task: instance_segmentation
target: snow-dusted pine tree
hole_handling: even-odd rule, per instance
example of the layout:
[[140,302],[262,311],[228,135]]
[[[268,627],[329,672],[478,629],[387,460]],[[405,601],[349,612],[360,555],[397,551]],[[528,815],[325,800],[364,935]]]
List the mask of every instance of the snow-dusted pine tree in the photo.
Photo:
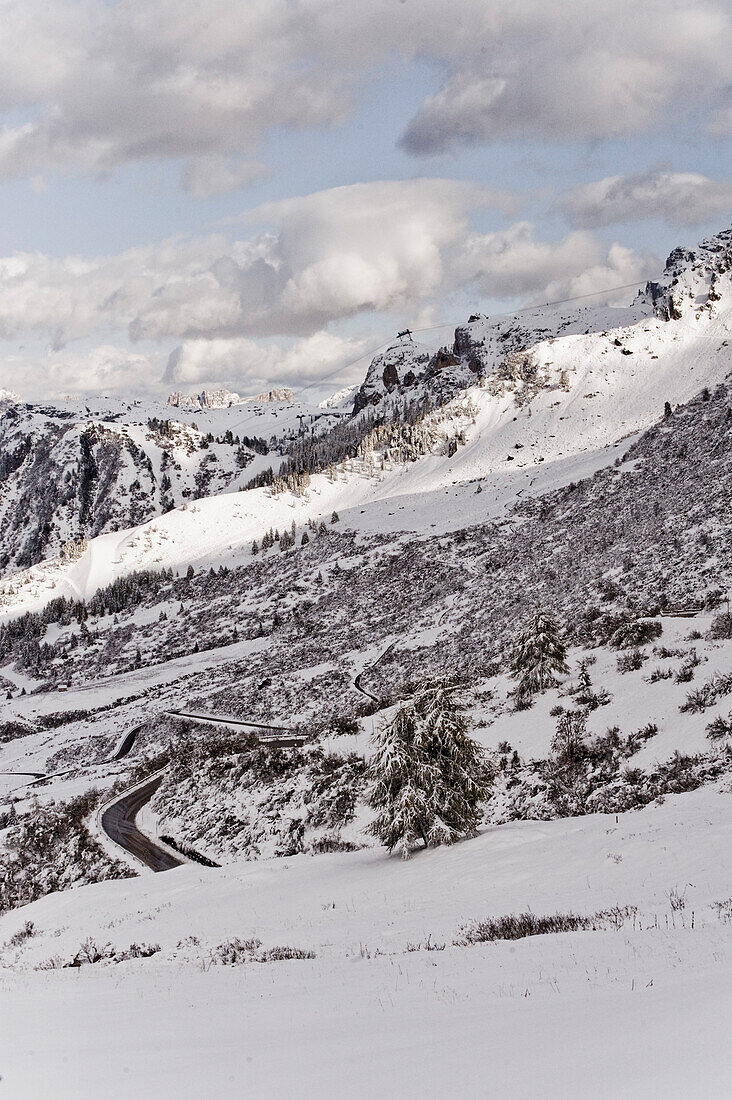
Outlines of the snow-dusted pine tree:
[[430,847],[453,842],[474,832],[479,819],[479,805],[487,796],[491,775],[482,748],[469,737],[465,716],[453,682],[436,680],[425,683],[417,692],[413,701],[398,710],[391,721],[383,724],[375,737],[371,768],[372,784],[369,797],[370,805],[378,812],[370,830],[389,850],[400,849],[404,858],[408,857],[413,846],[419,841]]
[[517,710],[531,705],[532,697],[538,692],[558,684],[557,676],[568,672],[566,661],[566,647],[562,639],[559,626],[555,618],[542,608],[537,608],[522,629],[515,644],[512,666],[512,671],[517,683],[515,698]]

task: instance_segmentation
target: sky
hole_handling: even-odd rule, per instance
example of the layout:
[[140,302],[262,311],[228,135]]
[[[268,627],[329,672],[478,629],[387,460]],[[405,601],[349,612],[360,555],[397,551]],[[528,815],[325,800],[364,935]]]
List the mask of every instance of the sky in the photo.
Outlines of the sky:
[[[312,0],[2,0],[0,45],[0,385],[27,399],[99,394],[160,397],[220,384],[246,395],[280,384],[315,393],[361,380],[371,351],[405,327],[420,329],[577,294],[598,294],[658,275],[671,247],[689,245],[732,222],[732,6],[726,0]],[[436,346],[450,339],[449,329],[424,334]]]

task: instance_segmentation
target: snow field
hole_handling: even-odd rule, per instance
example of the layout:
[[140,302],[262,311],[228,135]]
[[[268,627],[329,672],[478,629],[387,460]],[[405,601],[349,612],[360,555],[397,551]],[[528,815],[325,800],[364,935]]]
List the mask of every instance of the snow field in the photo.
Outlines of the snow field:
[[[450,848],[420,853],[406,864],[375,851],[231,865],[215,872],[187,866],[159,876],[100,884],[50,896],[0,919],[0,942],[31,918],[39,931],[4,957],[15,966],[0,979],[14,1009],[0,1040],[5,1079],[14,1097],[57,1096],[124,1096],[136,1090],[161,1095],[269,1096],[448,1096],[724,1097],[732,1062],[725,1027],[730,1005],[730,925],[719,920],[712,902],[730,897],[732,836],[729,794],[706,789],[627,815],[507,825]],[[518,911],[588,913],[626,903],[638,906],[637,927],[560,934],[468,947],[451,946],[462,923]],[[132,942],[161,943],[154,958],[66,971],[31,970],[50,955],[71,956],[88,936],[123,947]],[[232,936],[313,949],[317,959],[221,968],[207,962],[207,950]],[[683,913],[670,908],[672,890],[686,898]],[[32,1057],[42,1033],[44,1060]],[[176,946],[191,935],[201,943]]]

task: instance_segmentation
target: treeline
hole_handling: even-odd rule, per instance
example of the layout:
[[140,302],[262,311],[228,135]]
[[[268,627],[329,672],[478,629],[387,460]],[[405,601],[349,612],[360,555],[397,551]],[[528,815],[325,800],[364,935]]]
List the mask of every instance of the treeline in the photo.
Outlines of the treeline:
[[[265,440],[259,437],[254,437],[234,435],[228,428],[221,436],[215,436],[210,432],[203,434],[203,444],[208,445],[214,442],[225,445],[234,446],[243,446],[257,453],[264,455],[269,454],[269,445]],[[149,430],[165,438],[174,439],[178,433],[180,422],[153,417],[146,420]],[[194,421],[191,425],[194,431],[199,431]]]
[[23,653],[28,659],[31,650],[38,650],[38,644],[45,634],[47,626],[53,623],[66,627],[73,622],[84,624],[90,616],[112,615],[142,603],[146,596],[156,595],[167,585],[174,581],[175,577],[172,569],[158,571],[138,571],[116,580],[100,590],[88,601],[70,600],[63,596],[54,598],[40,612],[28,612],[17,618],[0,625],[0,658],[13,654]]

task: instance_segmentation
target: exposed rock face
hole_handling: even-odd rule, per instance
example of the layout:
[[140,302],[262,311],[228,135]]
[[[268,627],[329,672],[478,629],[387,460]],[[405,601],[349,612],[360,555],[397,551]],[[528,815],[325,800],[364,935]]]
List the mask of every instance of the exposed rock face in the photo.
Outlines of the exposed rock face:
[[237,393],[229,391],[224,388],[206,389],[198,393],[185,394],[181,392],[172,392],[168,398],[168,406],[189,410],[227,408],[231,406],[248,402],[267,403],[292,403],[294,399],[294,391],[288,387],[278,387],[250,397],[241,397]]
[[376,356],[372,362],[363,383],[355,395],[354,404],[354,415],[368,406],[378,405],[387,394],[398,396],[404,387],[412,388],[417,380],[425,378],[431,357],[431,349],[414,341],[404,339],[397,342]]
[[190,499],[223,491],[241,474],[249,449],[231,442],[214,440],[203,447],[201,433],[187,425],[152,419],[146,425],[125,423],[120,412],[107,411],[107,420],[91,418],[82,410],[10,403],[0,407],[0,528],[3,534],[0,544],[0,576],[56,555],[66,542],[138,525]]
[[666,321],[680,320],[688,309],[712,308],[715,302],[720,301],[719,278],[732,270],[732,227],[702,241],[695,250],[676,248],[669,254],[663,275],[659,281],[649,281],[640,297],[650,302],[656,315]]
[[399,377],[396,366],[393,362],[388,362],[385,367],[382,376],[384,385],[389,388],[399,384]]
[[254,397],[243,399],[247,401],[265,403],[290,403],[294,402],[294,393],[292,389],[288,387],[281,387],[266,391]]
[[457,356],[446,349],[440,349],[432,358],[429,365],[431,370],[436,372],[441,371],[449,367],[458,366],[460,361]]
[[[550,375],[551,352],[545,349],[542,374],[530,354],[533,348],[565,336],[584,336],[593,331],[601,334],[622,325],[631,326],[645,318],[654,316],[670,322],[682,320],[690,311],[715,310],[728,291],[729,275],[732,270],[732,228],[728,228],[700,243],[695,249],[677,248],[669,256],[662,278],[647,284],[620,318],[618,309],[582,303],[539,307],[491,319],[474,313],[466,324],[456,327],[452,349],[443,348],[435,352],[409,339],[401,338],[373,360],[354,400],[353,415],[384,402],[394,405],[427,397],[439,403],[483,378],[488,386],[507,382],[516,392],[516,400],[543,385],[561,384]],[[620,353],[625,356],[634,353],[625,347]]]
[[199,393],[189,394],[178,392],[171,393],[167,400],[169,406],[185,409],[211,409],[226,408],[240,403],[241,399],[238,394],[229,391],[223,388],[204,390]]

